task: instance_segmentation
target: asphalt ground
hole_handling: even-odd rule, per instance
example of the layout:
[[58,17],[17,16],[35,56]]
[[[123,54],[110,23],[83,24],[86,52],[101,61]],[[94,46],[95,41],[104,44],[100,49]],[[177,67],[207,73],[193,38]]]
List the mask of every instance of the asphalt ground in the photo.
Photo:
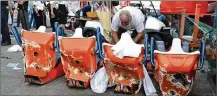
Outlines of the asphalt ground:
[[[23,58],[21,54],[21,52],[11,53],[7,52],[7,49],[13,45],[16,45],[17,43],[14,38],[12,34],[11,36],[12,40],[12,45],[8,46],[1,46],[1,95],[51,95],[58,95],[63,96],[61,95],[80,96],[127,96],[131,94],[121,94],[115,93],[113,92],[114,88],[108,88],[106,92],[102,94],[98,94],[94,92],[89,88],[86,89],[70,88],[66,86],[66,80],[64,76],[57,79],[44,85],[37,85],[31,84],[24,82],[24,71],[23,67],[24,63],[23,62]],[[205,62],[205,65],[202,70],[197,72],[192,91],[189,95],[190,96],[214,96],[213,94],[210,86],[206,79],[207,62]],[[18,68],[22,68],[20,69],[13,69],[6,66],[10,63],[18,63]],[[141,91],[135,96],[144,96],[144,92],[142,88]],[[67,30],[67,34],[71,34],[71,32]],[[50,29],[49,27],[47,31],[51,31],[51,27]],[[19,30],[22,28],[18,28]]]

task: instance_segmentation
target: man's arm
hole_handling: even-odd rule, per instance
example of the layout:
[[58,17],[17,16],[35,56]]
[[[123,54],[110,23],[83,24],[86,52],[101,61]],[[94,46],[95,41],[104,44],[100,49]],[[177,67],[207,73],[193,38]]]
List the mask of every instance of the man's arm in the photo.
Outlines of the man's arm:
[[55,3],[54,1],[50,1],[50,6],[51,12],[51,16],[54,17],[55,15],[53,11],[53,10]]
[[12,1],[8,1],[8,7],[11,15],[13,15],[13,12],[11,2],[14,2]]
[[143,21],[143,19],[140,20],[142,21],[138,21],[136,28],[137,33],[138,33],[134,40],[135,43],[139,43],[143,36],[144,36],[144,32],[143,32],[145,29],[144,25],[145,27],[144,22],[140,22]]
[[112,31],[112,38],[115,44],[119,41],[119,39],[116,31]]
[[134,40],[135,43],[139,43],[142,38],[144,35],[144,33],[142,32],[138,32],[138,33]]
[[117,35],[119,27],[118,24],[119,23],[118,19],[119,17],[115,15],[112,20],[111,26],[112,32],[112,38],[115,44],[119,41],[118,34]]

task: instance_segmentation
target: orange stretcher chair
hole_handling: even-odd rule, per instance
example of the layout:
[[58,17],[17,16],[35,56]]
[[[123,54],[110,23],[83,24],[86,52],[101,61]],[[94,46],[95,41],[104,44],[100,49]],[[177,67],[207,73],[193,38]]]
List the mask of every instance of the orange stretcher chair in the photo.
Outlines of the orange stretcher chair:
[[38,84],[44,84],[51,81],[64,75],[62,64],[61,65],[60,58],[58,57],[58,53],[54,50],[56,49],[54,45],[55,45],[55,33],[51,32],[47,33],[48,32],[32,31],[21,30],[21,35],[19,35],[19,32],[18,32],[16,27],[13,26],[12,31],[19,45],[23,47],[22,48],[24,59],[24,73],[25,81],[28,82]]
[[[109,77],[109,83],[112,85],[116,85],[115,90],[115,92],[132,93],[137,94],[141,87],[143,77],[144,79],[143,65],[143,61],[145,61],[147,60],[146,55],[147,57],[147,51],[148,50],[144,51],[144,48],[141,49],[141,52],[138,58],[125,57],[122,59],[118,58],[113,54],[112,45],[106,43],[102,44],[102,36],[99,35],[101,35],[98,31],[97,34],[97,42],[101,49],[99,49],[100,53],[99,55],[101,60],[105,61],[104,62],[104,66]],[[145,40],[146,44],[144,45],[146,46],[145,48],[147,49],[147,41],[149,40]],[[102,51],[104,48],[104,56],[102,52]],[[147,34],[146,37],[147,39]],[[144,55],[145,52],[145,56]]]
[[[85,37],[81,36],[83,37],[59,37],[60,50],[61,54],[61,60],[63,65],[64,73],[65,71],[65,76],[67,79],[67,86],[72,87],[80,87],[85,88],[89,87],[90,81],[97,69],[97,62],[95,48],[96,42],[96,38],[94,37]],[[82,31],[80,34],[82,35]]]
[[185,12],[188,14],[195,14],[196,6],[198,4],[200,4],[201,7],[200,12],[201,14],[205,14],[207,13],[208,5],[208,1],[192,1],[188,0],[190,1],[185,2],[187,1],[162,1],[160,5],[160,13],[163,14],[175,14],[180,13],[181,10],[185,9]]
[[[203,67],[205,50],[205,41],[202,41],[201,43],[200,50],[198,51],[193,52],[189,53],[188,51],[184,51],[182,50],[186,50],[186,47],[181,47],[181,40],[178,38],[174,38],[173,41],[171,49],[168,52],[164,51],[153,50],[155,45],[154,44],[154,40],[152,37],[151,42],[151,63],[154,68],[154,74],[155,78],[159,85],[163,96],[186,96],[191,90],[193,84],[194,78],[195,80],[196,71],[202,68]],[[196,64],[199,62],[200,62],[200,64]],[[188,50],[188,46],[187,49]]]

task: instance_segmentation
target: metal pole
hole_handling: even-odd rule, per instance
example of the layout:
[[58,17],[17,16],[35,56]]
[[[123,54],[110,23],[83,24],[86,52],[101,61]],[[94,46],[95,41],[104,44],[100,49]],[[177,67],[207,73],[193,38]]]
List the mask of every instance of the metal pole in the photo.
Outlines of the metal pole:
[[152,6],[153,6],[154,12],[155,10],[156,17],[158,17],[157,13],[153,4],[152,1],[150,1]]

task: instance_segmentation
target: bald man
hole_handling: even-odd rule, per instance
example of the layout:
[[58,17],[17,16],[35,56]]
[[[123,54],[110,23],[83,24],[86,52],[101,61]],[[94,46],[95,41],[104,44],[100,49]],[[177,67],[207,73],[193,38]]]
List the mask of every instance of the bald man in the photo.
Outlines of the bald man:
[[117,12],[114,16],[112,20],[111,28],[112,30],[112,35],[113,43],[115,43],[116,44],[119,40],[121,36],[121,34],[127,31],[128,31],[128,32],[131,36],[131,37],[134,41],[136,43],[143,43],[144,28],[144,24],[145,18],[142,12],[138,8],[132,7],[128,6],[130,7],[125,7]]

